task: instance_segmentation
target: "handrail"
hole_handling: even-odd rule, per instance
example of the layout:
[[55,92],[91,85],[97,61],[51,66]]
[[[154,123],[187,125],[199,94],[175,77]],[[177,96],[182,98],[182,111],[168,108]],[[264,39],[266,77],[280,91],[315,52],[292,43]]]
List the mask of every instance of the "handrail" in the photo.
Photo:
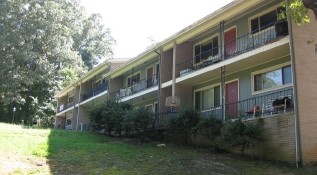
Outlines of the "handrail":
[[[287,88],[282,90],[264,94],[265,95],[256,95],[250,98],[241,100],[237,102],[225,104],[226,106],[226,119],[233,119],[238,118],[243,116],[246,117],[254,117],[258,115],[270,115],[279,113],[292,112],[293,110],[292,100],[293,94],[292,88]],[[222,120],[222,105],[219,106],[207,108],[198,112],[204,117],[213,117]]]
[[155,74],[151,76],[141,80],[140,81],[129,86],[125,86],[121,88],[120,89],[120,90],[115,91],[110,94],[111,98],[116,98],[114,99],[119,100],[128,96],[130,96],[137,93],[150,88],[158,85],[159,75],[157,74]]
[[81,95],[81,102],[86,100],[101,93],[101,92],[105,92],[104,91],[108,90],[108,82],[106,81],[101,84],[89,90],[82,94]]
[[[233,40],[224,43],[224,60],[229,59],[233,57],[255,49],[260,47],[266,44],[273,42],[279,38],[288,35],[287,21],[282,21],[277,21],[268,25],[264,26],[259,30],[250,32],[246,34],[240,36]],[[176,76],[178,77],[199,69],[215,64],[219,63],[219,62],[223,61],[220,54],[221,46],[216,46],[211,49],[199,54],[195,56],[184,60],[176,64]],[[201,62],[196,62],[197,59]]]

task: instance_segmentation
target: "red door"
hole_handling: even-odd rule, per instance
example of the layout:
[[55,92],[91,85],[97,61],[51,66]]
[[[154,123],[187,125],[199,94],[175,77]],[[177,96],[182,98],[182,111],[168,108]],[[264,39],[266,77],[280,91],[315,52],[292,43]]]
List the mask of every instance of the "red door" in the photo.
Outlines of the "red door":
[[229,119],[235,118],[238,117],[238,81],[234,81],[226,84],[226,118]]
[[227,58],[231,56],[235,53],[236,49],[236,28],[233,28],[225,32],[224,37],[224,44],[225,58]]

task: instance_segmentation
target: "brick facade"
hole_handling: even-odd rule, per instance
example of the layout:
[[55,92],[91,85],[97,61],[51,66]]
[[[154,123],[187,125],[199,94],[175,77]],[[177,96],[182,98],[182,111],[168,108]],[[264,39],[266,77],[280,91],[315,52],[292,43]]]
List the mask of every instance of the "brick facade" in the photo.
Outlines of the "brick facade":
[[317,161],[317,108],[316,104],[317,100],[317,70],[316,72],[317,58],[316,48],[317,40],[317,21],[314,19],[312,11],[310,11],[311,22],[307,25],[301,25],[299,26],[295,24],[293,26],[294,41],[295,63],[297,85],[298,97],[299,128],[300,132],[300,136],[301,150],[302,160],[304,164]]

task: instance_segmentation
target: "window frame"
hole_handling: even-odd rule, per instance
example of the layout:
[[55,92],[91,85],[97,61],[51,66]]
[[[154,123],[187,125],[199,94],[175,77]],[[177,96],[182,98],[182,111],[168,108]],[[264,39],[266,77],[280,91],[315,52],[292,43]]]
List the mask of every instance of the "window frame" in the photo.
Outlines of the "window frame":
[[[139,74],[139,83],[141,79],[141,71],[138,71],[133,74],[127,77],[127,87],[129,87],[133,85],[131,81],[131,84],[129,85],[129,79],[131,79],[130,82],[132,79],[131,78]],[[137,83],[138,83],[138,82],[137,81]]]
[[[261,30],[256,31],[258,32],[253,32],[252,29],[252,24],[251,26],[252,20],[253,20],[257,18],[259,19],[260,17],[265,15],[273,11],[274,9],[277,13],[277,10],[278,8],[283,6],[283,4],[281,3],[278,4],[272,7],[268,8],[267,9],[255,14],[255,15],[252,16],[248,18],[248,25],[249,31],[252,35],[261,32]],[[262,26],[259,26],[259,30],[261,27]],[[277,14],[277,19],[278,17],[278,12]]]
[[[293,82],[291,83],[283,84],[284,83],[283,72],[282,74],[282,85],[277,87],[264,89],[262,90],[255,91],[255,83],[254,79],[256,75],[257,75],[274,71],[279,69],[283,70],[283,68],[288,66],[292,66],[290,61],[287,62],[273,66],[260,70],[252,72],[251,75],[251,83],[252,95],[255,95],[263,93],[270,92],[275,90],[282,89],[284,88],[293,86]],[[291,75],[292,76],[293,76],[292,72]]]
[[[218,54],[217,54],[218,56],[220,52],[219,48],[220,40],[218,32],[217,34],[212,35],[211,37],[207,37],[207,38],[202,40],[198,42],[193,45],[193,63],[196,64],[200,63],[202,61],[201,50],[202,46],[205,45],[212,43],[212,48],[211,50],[212,50],[216,49],[213,46],[214,46],[213,43],[214,38],[217,38],[218,44]],[[200,46],[200,53],[199,53],[200,55],[199,62],[196,62],[196,55],[195,50],[196,46]]]
[[[151,104],[148,104],[143,107],[149,112],[154,112],[154,106],[151,102]],[[150,109],[150,111],[147,110]]]
[[[193,109],[197,110],[196,109],[196,92],[201,92],[209,89],[214,88],[218,86],[219,86],[220,90],[220,97],[219,97],[220,99],[219,106],[215,106],[213,107],[218,107],[222,105],[222,101],[221,98],[222,92],[221,83],[217,83],[215,84],[211,84],[213,85],[206,86],[202,88],[197,89],[193,91]],[[202,99],[203,98],[200,98],[200,102]],[[198,109],[201,110],[206,110],[204,109]]]

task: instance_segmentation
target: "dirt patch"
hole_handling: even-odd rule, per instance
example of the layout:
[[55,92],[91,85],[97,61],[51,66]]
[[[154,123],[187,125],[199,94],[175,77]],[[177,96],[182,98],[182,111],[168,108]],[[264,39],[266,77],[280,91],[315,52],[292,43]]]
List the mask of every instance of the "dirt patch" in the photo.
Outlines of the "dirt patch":
[[26,157],[22,158],[19,156],[12,154],[7,154],[5,155],[0,155],[0,173],[1,175],[20,174],[28,174],[38,172],[38,173],[49,174],[50,171],[49,166],[43,158],[43,160],[32,158],[30,158]]

